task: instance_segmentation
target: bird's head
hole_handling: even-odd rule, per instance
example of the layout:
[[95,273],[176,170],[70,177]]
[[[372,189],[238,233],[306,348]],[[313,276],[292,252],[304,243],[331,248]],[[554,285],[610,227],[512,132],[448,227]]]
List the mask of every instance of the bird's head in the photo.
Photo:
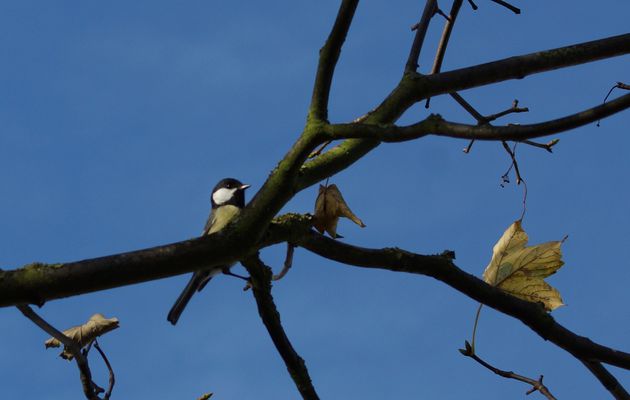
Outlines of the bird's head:
[[218,182],[212,192],[211,198],[212,208],[214,208],[226,205],[233,205],[242,209],[245,205],[245,199],[244,192],[250,185],[241,183],[239,180],[232,178],[225,178]]

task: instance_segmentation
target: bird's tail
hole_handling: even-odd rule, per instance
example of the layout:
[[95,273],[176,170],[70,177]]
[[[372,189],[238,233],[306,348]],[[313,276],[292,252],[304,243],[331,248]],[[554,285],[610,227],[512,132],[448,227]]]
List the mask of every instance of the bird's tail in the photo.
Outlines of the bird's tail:
[[167,319],[172,325],[176,325],[177,322],[180,316],[195,292],[202,289],[212,277],[208,271],[199,271],[194,273],[190,280],[173,305],[168,314]]

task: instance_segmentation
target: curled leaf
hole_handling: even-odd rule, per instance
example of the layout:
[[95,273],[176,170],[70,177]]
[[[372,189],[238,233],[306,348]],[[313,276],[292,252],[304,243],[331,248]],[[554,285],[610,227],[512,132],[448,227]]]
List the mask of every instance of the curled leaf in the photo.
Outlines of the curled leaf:
[[553,274],[564,264],[562,260],[561,245],[564,241],[554,241],[527,247],[528,237],[521,225],[521,220],[517,220],[507,229],[494,247],[492,259],[483,274],[483,279],[489,284],[497,287],[514,296],[530,302],[541,302],[547,311],[551,311],[563,305],[559,292],[544,281],[545,278]]
[[[119,327],[119,320],[115,318],[106,319],[102,314],[97,313],[91,316],[89,320],[83,325],[72,327],[62,332],[66,336],[76,342],[81,349],[91,343],[95,338]],[[55,338],[50,338],[44,342],[46,348],[61,346],[61,342]],[[73,357],[69,351],[65,350],[60,355],[63,359],[71,360]]]
[[361,227],[367,226],[351,211],[338,188],[334,183],[328,186],[320,185],[318,194],[315,205],[314,226],[320,233],[327,232],[333,238],[341,237],[336,232],[337,224],[340,217],[348,218]]

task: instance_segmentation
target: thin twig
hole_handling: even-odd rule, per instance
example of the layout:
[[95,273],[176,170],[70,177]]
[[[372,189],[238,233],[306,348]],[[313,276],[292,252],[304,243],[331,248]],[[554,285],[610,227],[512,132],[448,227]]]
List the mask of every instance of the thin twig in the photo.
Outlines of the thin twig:
[[448,21],[450,20],[450,17],[443,11],[438,7],[435,11],[435,14],[439,15],[443,17]]
[[457,103],[476,119],[479,125],[485,124],[488,122],[484,116],[480,113],[468,102],[457,92],[449,93],[449,94]]
[[[630,85],[627,85],[622,82],[617,82],[609,91],[605,97],[603,101],[603,103],[606,103],[607,100],[610,95],[614,90],[614,89],[618,88],[626,90],[630,90]],[[598,121],[596,125],[598,127],[600,126],[600,122],[602,121]]]
[[507,8],[516,14],[520,14],[521,12],[522,11],[518,8],[502,0],[490,0],[492,1],[506,8]]
[[486,116],[483,118],[488,122],[490,122],[495,120],[501,117],[509,114],[516,113],[529,112],[529,109],[526,107],[518,107],[518,100],[515,99],[513,102],[511,107],[505,110],[492,115]]
[[85,396],[91,400],[100,400],[97,394],[100,388],[94,384],[88,362],[77,343],[68,337],[51,325],[41,317],[28,305],[22,304],[16,306],[22,313],[26,317],[43,330],[63,344],[73,355],[80,373],[81,382]]
[[502,370],[493,366],[478,356],[468,341],[465,341],[465,349],[460,349],[460,353],[465,356],[471,358],[494,373],[502,377],[519,381],[526,383],[533,387],[525,393],[528,395],[536,391],[539,392],[550,400],[557,400],[543,383],[543,378],[542,374],[537,380],[517,374],[512,371],[508,371]]
[[469,143],[463,150],[463,152],[467,154],[468,153],[470,152],[475,141],[475,139],[471,139]]
[[411,30],[415,30],[415,35],[405,67],[405,72],[415,72],[418,67],[418,63],[421,50],[431,18],[434,16],[437,9],[437,4],[436,0],[427,0],[425,4],[422,16],[419,23],[413,26]]
[[515,143],[513,149],[510,148],[506,141],[502,141],[502,144],[507,153],[510,155],[512,163],[510,167],[507,172],[503,176],[504,182],[513,166],[515,172],[517,185],[520,185],[523,180],[522,176],[521,176],[516,158],[516,149],[517,143]]
[[311,380],[305,362],[294,349],[281,323],[280,316],[273,299],[271,292],[271,280],[272,274],[271,269],[262,262],[257,254],[242,261],[242,265],[247,269],[251,277],[252,289],[257,305],[259,314],[276,348],[280,354],[299,392],[305,400],[312,400],[319,399]]
[[[454,0],[446,22],[443,29],[431,72],[433,74],[440,72],[444,57],[455,22],[462,4],[464,0]],[[430,98],[427,98],[425,104],[425,108],[429,108],[430,104]]]
[[103,400],[108,400],[110,397],[114,387],[115,383],[115,377],[114,372],[110,363],[104,352],[100,347],[98,341],[95,339],[93,342],[94,346],[99,353],[103,359],[108,369],[109,373],[109,385],[107,390],[104,395]]
[[294,244],[287,242],[287,250],[283,267],[279,274],[273,275],[272,280],[276,281],[281,279],[287,274],[289,270],[292,266],[295,247],[296,247]]
[[328,140],[320,145],[318,148],[311,153],[309,154],[308,159],[311,159],[316,157],[320,155],[325,148],[332,143],[332,140]]
[[559,139],[554,139],[546,143],[540,143],[528,140],[523,140],[519,142],[522,143],[532,146],[544,149],[550,153],[554,152],[553,151],[553,146],[555,146],[559,141]]
[[468,2],[470,5],[472,9],[476,11],[478,8],[478,7],[474,2],[473,0],[468,0]]

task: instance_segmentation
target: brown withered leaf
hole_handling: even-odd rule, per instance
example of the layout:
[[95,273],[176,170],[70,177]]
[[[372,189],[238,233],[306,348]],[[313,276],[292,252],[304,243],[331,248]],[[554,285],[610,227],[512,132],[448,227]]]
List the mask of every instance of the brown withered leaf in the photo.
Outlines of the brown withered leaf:
[[338,221],[340,217],[348,218],[361,227],[366,226],[351,210],[345,201],[339,189],[334,183],[327,186],[319,185],[319,192],[315,203],[314,226],[320,233],[326,232],[333,238],[341,237],[336,232]]
[[[72,327],[62,332],[66,336],[76,342],[81,349],[91,343],[95,338],[119,327],[119,321],[116,317],[107,319],[102,314],[98,313],[91,316],[89,320],[83,325]],[[45,341],[45,348],[55,347],[59,347],[63,344],[55,338],[50,338]],[[73,358],[72,354],[65,349],[60,355],[64,359],[70,360]]]

